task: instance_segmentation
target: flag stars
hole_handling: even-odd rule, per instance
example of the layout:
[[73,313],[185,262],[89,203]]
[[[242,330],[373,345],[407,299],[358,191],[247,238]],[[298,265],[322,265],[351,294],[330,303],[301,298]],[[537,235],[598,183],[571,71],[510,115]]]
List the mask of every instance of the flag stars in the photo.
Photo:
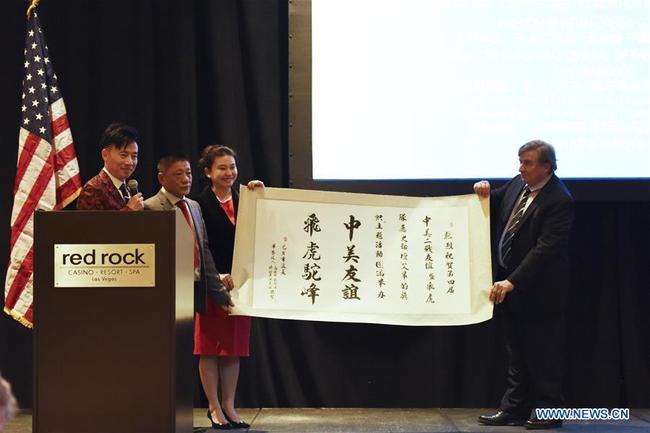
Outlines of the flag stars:
[[33,107],[37,107],[39,104],[38,99],[37,101],[36,99],[32,101],[32,105]]
[[45,83],[41,83],[41,87],[42,89],[46,89],[47,85]]
[[51,86],[50,89],[51,92],[54,93],[58,92],[58,90],[56,86]]
[[27,74],[26,76],[26,80],[30,80],[32,79],[32,75],[31,74]]
[[26,112],[27,108],[25,105],[22,105],[21,110],[22,112]]
[[45,134],[46,131],[44,127],[40,127],[39,130],[39,131],[41,134]]
[[48,57],[47,56],[43,58],[45,59],[43,59],[45,64],[49,64],[50,61]]
[[36,117],[37,120],[42,120],[43,116],[41,113],[37,113],[35,117]]
[[29,119],[30,118],[26,117],[23,120],[23,124],[26,125],[30,124],[29,123]]
[[34,61],[36,62],[40,62],[41,58],[41,57],[37,55],[34,57]]
[[30,64],[28,61],[25,61],[24,66],[26,68],[28,68]]
[[33,86],[28,89],[28,90],[30,94],[33,94],[34,93],[36,89]]
[[32,30],[31,29],[28,33],[30,37],[33,37],[34,35],[34,31]]
[[39,69],[38,68],[37,73],[39,76],[43,76],[44,75],[44,71],[43,69]]
[[36,49],[37,45],[36,43],[32,43],[31,47],[32,49]]

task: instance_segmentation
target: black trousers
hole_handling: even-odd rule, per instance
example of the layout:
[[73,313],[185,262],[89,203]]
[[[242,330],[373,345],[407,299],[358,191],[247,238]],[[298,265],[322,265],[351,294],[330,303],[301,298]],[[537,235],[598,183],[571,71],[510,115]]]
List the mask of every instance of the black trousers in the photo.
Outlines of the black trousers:
[[534,408],[552,408],[565,406],[562,390],[565,354],[565,319],[563,313],[542,314],[534,315],[513,313],[504,308],[501,312],[502,320],[505,329],[506,347],[509,363],[507,375],[507,387],[501,401],[500,410],[526,417],[534,417]]

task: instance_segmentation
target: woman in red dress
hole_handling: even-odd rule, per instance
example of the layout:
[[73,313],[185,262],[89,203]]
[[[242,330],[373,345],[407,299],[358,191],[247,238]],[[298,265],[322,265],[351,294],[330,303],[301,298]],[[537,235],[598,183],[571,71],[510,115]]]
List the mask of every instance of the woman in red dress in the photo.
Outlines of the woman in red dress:
[[[249,356],[249,347],[251,319],[245,316],[229,316],[229,312],[208,298],[205,314],[197,313],[195,319],[195,341],[194,354],[199,356],[199,372],[203,388],[209,403],[208,417],[214,429],[246,428],[250,426],[241,420],[234,407],[241,356]],[[210,250],[214,259],[222,281],[230,291],[233,287],[231,273],[238,200],[238,194],[234,186],[237,178],[236,153],[228,147],[219,145],[210,145],[203,150],[199,163],[199,171],[211,182],[204,191],[196,198],[201,207],[207,230]],[[248,189],[265,186],[261,181],[254,180],[248,183]],[[221,401],[218,397],[221,390]]]

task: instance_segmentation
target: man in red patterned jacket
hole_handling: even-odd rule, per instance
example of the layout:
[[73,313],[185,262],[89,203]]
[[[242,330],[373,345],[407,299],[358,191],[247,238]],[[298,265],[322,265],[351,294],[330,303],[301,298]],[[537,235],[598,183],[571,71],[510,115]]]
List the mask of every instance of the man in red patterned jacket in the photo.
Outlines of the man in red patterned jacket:
[[101,151],[104,167],[98,174],[87,182],[83,187],[77,202],[77,210],[107,210],[138,211],[144,209],[142,193],[138,193],[131,196],[126,184],[126,180],[134,171],[137,165],[138,151],[138,133],[136,129],[121,123],[112,123],[105,130],[100,141]]

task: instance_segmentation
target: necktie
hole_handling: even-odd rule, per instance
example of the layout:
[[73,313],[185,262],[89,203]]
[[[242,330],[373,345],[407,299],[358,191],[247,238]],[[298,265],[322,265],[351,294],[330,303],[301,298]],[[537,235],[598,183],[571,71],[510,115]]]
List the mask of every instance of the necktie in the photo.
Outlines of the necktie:
[[187,223],[191,230],[193,236],[194,244],[194,267],[195,275],[198,275],[199,271],[199,257],[198,244],[195,231],[194,226],[189,210],[188,205],[185,199],[181,199],[175,204],[181,211]]
[[526,186],[519,202],[505,230],[500,247],[502,264],[507,266],[510,258],[512,242],[518,228],[518,226],[524,214],[527,201],[531,192],[529,187]]
[[130,199],[130,195],[128,191],[125,183],[122,183],[120,187],[118,188],[121,194],[125,201],[127,201]]

